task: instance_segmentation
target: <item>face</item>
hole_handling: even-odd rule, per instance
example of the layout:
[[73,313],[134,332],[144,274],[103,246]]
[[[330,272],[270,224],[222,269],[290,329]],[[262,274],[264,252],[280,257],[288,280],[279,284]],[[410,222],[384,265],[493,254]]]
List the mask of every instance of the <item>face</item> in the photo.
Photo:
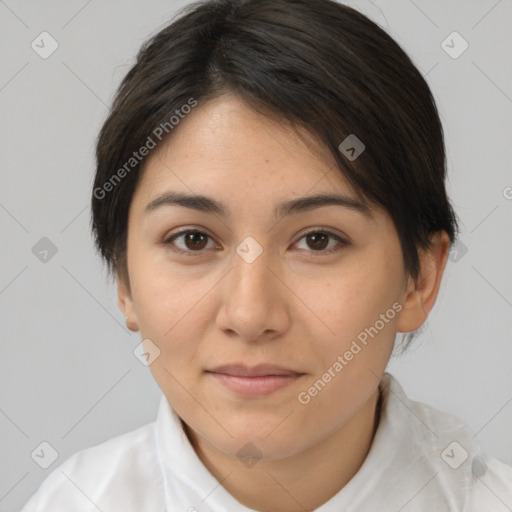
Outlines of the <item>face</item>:
[[[254,443],[267,459],[277,459],[308,450],[351,422],[376,389],[387,364],[400,320],[406,280],[399,241],[393,222],[384,211],[373,209],[366,213],[328,153],[316,153],[293,130],[260,115],[233,97],[225,96],[195,108],[181,123],[170,139],[149,156],[129,211],[127,258],[130,286],[119,285],[120,306],[145,341],[148,351],[160,354],[149,367],[172,407],[195,434],[232,457],[248,442]],[[310,202],[297,200],[318,195],[338,195],[344,199]],[[208,197],[208,201],[176,201],[176,194]],[[285,202],[290,207],[278,209]]]

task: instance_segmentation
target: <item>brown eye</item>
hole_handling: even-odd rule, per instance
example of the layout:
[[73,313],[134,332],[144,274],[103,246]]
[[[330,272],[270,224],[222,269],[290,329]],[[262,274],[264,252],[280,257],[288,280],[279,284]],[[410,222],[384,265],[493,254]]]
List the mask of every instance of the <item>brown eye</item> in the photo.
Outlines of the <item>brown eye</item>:
[[[350,244],[339,236],[331,232],[317,229],[316,231],[311,231],[305,234],[297,243],[299,243],[303,240],[305,240],[305,250],[313,253],[317,252],[319,256],[335,252]],[[336,242],[338,243],[332,243],[332,241]]]
[[306,239],[309,247],[315,250],[324,250],[328,244],[329,240],[329,235],[321,232],[306,235]]
[[190,232],[185,234],[184,240],[186,247],[192,250],[199,250],[204,248],[207,244],[207,240],[208,236],[203,233],[199,232]]
[[[200,252],[207,247],[208,241],[211,237],[205,233],[197,230],[185,230],[171,236],[163,243],[176,246],[178,251],[187,252]],[[175,243],[176,240],[181,240],[180,244]]]

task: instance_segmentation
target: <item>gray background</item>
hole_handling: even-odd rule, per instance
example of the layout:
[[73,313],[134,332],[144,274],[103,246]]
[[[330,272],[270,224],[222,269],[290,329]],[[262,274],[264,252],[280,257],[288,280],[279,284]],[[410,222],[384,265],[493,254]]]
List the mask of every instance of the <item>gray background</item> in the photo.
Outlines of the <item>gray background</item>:
[[[94,251],[89,231],[89,205],[94,166],[94,141],[119,81],[129,68],[141,43],[164,24],[186,1],[41,1],[0,0],[0,86],[1,162],[0,217],[3,250],[0,277],[1,338],[0,397],[0,512],[18,510],[51,471],[75,452],[154,420],[160,393],[148,370],[132,355],[140,336],[127,330],[117,304],[116,292]],[[440,295],[428,322],[410,352],[390,363],[390,370],[399,379],[409,396],[459,416],[473,429],[486,452],[512,464],[512,273],[510,269],[512,250],[512,150],[512,90],[510,60],[512,44],[512,1],[387,0],[378,2],[349,2],[378,22],[406,49],[432,88],[446,130],[450,194],[462,224],[461,245],[451,254]],[[41,469],[30,456],[43,440],[51,444],[60,456],[48,469]],[[48,59],[42,59],[30,46],[42,31],[48,31],[60,46]],[[441,43],[455,30],[468,42],[469,48],[456,59],[447,54]],[[32,250],[46,236],[58,250],[43,263]],[[457,52],[461,41],[447,39]]]

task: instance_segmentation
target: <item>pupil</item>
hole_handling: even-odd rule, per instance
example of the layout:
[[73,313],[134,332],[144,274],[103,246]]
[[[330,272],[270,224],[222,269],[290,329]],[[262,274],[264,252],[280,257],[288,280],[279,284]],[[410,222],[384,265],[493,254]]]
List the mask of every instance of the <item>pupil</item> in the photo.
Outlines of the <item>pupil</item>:
[[[319,250],[324,249],[327,245],[327,243],[321,243],[323,242],[327,242],[328,240],[328,236],[324,233],[314,233],[316,234],[311,234],[307,235],[308,242],[312,240],[313,244],[314,245],[308,244],[312,249],[317,249]],[[323,239],[322,240],[319,244],[319,239]]]
[[[197,232],[190,232],[186,237],[186,243],[188,248],[191,249],[203,249],[206,244],[206,238],[203,233]],[[198,240],[199,242],[199,247],[197,244]],[[191,242],[191,244],[188,243]]]

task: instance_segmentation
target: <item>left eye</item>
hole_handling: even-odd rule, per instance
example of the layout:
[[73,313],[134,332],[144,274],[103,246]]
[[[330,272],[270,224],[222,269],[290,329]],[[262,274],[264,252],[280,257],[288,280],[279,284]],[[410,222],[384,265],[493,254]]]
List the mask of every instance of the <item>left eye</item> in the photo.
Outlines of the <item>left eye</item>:
[[[311,231],[305,234],[299,241],[304,239],[309,248],[314,250],[311,252],[319,252],[324,254],[328,254],[336,251],[349,244],[340,237],[330,232],[326,231],[316,230],[318,231]],[[327,248],[329,246],[329,242],[333,240],[333,239],[339,243],[333,247]]]

